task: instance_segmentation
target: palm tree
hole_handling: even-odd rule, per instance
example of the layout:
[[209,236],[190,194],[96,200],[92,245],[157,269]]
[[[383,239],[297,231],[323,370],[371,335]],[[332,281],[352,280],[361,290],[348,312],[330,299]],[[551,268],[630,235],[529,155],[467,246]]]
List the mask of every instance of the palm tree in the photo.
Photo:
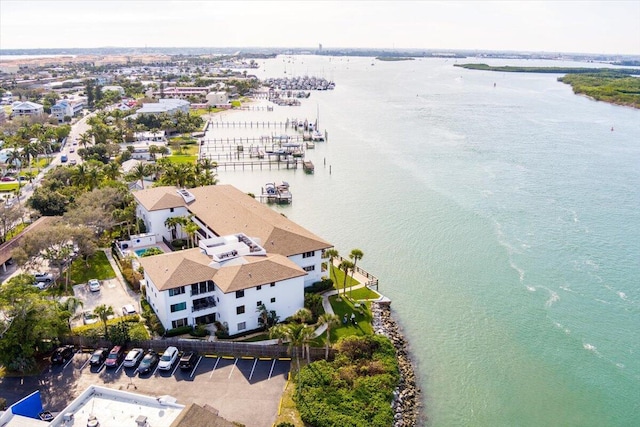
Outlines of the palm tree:
[[103,323],[104,327],[104,331],[105,338],[107,335],[107,321],[109,317],[114,315],[114,311],[112,306],[108,306],[108,305],[103,304],[94,308],[94,312],[100,319]]
[[331,276],[332,276],[333,270],[333,261],[334,259],[339,257],[339,253],[338,252],[335,248],[332,248],[325,251],[325,255],[328,259],[329,278],[333,280]]
[[328,359],[330,343],[330,336],[331,328],[339,324],[339,317],[333,313],[326,312],[318,317],[318,325],[326,325],[326,336],[325,359]]
[[139,180],[141,184],[141,188],[144,189],[144,178],[150,175],[150,170],[147,164],[140,162],[129,172],[127,176],[127,180],[135,181]]
[[87,132],[80,134],[78,142],[85,148],[86,148],[88,144],[92,142],[92,137],[90,133],[88,132]]
[[72,177],[71,178],[72,183],[77,186],[83,188],[87,185],[88,179],[88,174],[89,172],[87,167],[83,164],[79,164],[74,168]]
[[353,276],[356,269],[356,265],[358,260],[362,259],[364,254],[363,254],[362,250],[355,248],[350,252],[349,257],[349,258],[353,260],[353,266],[351,270],[351,279],[352,279],[350,283],[350,295],[353,282]]
[[195,234],[199,229],[200,227],[190,218],[189,218],[184,226],[184,230],[187,234],[189,239],[191,249],[195,246]]
[[113,161],[108,163],[102,168],[102,172],[105,178],[114,181],[118,180],[118,179],[122,174],[122,170],[121,172],[120,165],[116,162]]
[[71,329],[71,320],[78,318],[82,314],[76,314],[77,309],[84,306],[83,301],[77,298],[73,297],[69,297],[63,302],[59,300],[59,307],[63,316],[67,318],[69,329]]
[[177,238],[177,227],[180,223],[180,217],[170,217],[165,220],[164,225],[171,230],[171,234],[172,238],[173,239]]
[[350,261],[348,260],[344,260],[339,264],[338,268],[344,272],[343,290],[343,294],[347,295],[346,294],[346,283],[348,276],[348,272],[352,269],[354,264]]
[[304,350],[304,346],[308,343],[313,333],[313,328],[306,324],[302,323],[291,323],[287,324],[280,324],[271,328],[269,336],[281,338],[288,342],[289,351],[295,353],[295,355],[298,373],[300,370],[300,365],[298,347]]

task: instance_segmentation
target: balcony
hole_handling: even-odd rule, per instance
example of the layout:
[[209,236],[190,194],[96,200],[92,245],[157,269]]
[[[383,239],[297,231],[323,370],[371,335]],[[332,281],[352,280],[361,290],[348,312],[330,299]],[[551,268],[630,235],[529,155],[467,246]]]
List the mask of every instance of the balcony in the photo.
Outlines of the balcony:
[[203,298],[195,300],[193,302],[192,312],[195,312],[204,310],[216,307],[217,303],[214,297],[205,297],[207,298]]

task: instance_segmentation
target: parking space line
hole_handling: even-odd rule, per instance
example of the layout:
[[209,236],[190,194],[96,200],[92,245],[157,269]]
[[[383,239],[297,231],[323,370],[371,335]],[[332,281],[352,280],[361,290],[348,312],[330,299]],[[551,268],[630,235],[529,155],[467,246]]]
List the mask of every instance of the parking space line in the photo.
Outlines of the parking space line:
[[115,372],[116,373],[117,373],[123,368],[124,362],[124,360],[118,367]]
[[195,366],[190,375],[190,378],[192,378],[199,364],[202,359],[201,355],[198,360],[195,365]]
[[264,361],[273,360],[269,357],[261,357],[257,360]]
[[236,358],[229,375],[228,378],[231,378],[231,376],[236,366],[238,359]]
[[155,369],[151,375],[155,376],[158,370],[159,366],[159,364],[158,364]]
[[258,359],[255,359],[254,362],[252,369],[249,376],[249,380],[253,379],[252,378],[252,376],[254,372]]
[[84,364],[80,367],[80,370],[83,370],[90,361],[90,359],[87,359]]
[[241,356],[241,359],[246,360],[251,360],[255,358],[251,356],[250,356]]
[[173,376],[178,368],[179,364],[180,363],[176,363],[176,365],[171,374]]
[[276,361],[276,359],[273,359],[272,365],[270,370],[269,375],[267,380],[270,380],[272,375],[272,373],[274,369]]
[[67,361],[63,367],[63,370],[66,369],[69,364],[73,361],[73,357],[74,357],[76,353],[73,353],[72,357]]
[[223,359],[236,359],[235,356],[222,356]]
[[211,358],[218,358],[218,356],[216,355],[207,355],[209,354],[205,355],[204,357]]
[[290,358],[284,357],[280,358],[278,358],[278,360],[283,361],[290,361],[293,360],[289,357]]
[[212,370],[209,378],[211,379],[214,371],[215,371],[216,368],[220,360],[220,357],[217,358],[219,359],[217,359],[215,364]]

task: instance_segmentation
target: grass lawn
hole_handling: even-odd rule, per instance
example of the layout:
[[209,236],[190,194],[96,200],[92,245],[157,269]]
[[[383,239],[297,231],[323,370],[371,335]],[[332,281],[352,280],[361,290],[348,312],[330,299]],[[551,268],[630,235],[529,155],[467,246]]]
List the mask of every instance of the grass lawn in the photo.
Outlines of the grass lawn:
[[83,260],[79,258],[73,261],[70,274],[71,280],[74,284],[86,283],[88,280],[93,278],[102,280],[114,278],[116,275],[105,254],[102,250],[98,250],[88,261],[88,267]]
[[[358,311],[353,305],[354,303],[344,298],[338,301],[338,296],[330,296],[329,300],[334,312],[340,318],[340,324],[331,330],[331,342],[334,343],[341,337],[354,335],[361,336],[369,335],[373,334],[372,321],[372,317],[370,309],[370,304],[366,302],[366,309],[362,308]],[[351,324],[350,319],[352,312],[356,317],[356,325]],[[346,324],[342,322],[346,313],[348,320]],[[321,337],[324,337],[324,333]]]
[[9,231],[6,236],[7,241],[11,240],[11,239],[19,233],[29,225],[30,224],[24,223],[20,223],[10,230]]
[[9,192],[13,191],[17,189],[19,184],[17,180],[13,182],[4,182],[0,184],[0,192]]
[[[285,389],[282,394],[277,417],[274,425],[277,425],[281,423],[288,422],[292,424],[296,427],[305,427],[305,425],[302,421],[296,406],[294,399],[296,386],[294,381],[295,375],[294,373],[290,373],[290,379],[286,384]],[[304,366],[305,361],[301,359],[301,366]],[[292,367],[294,362],[292,360]]]
[[354,289],[351,291],[347,290],[347,297],[356,300],[363,300],[376,299],[380,297],[378,293],[366,287],[361,287],[363,288]]
[[172,155],[167,157],[168,160],[174,163],[184,163],[193,164],[195,163],[197,159],[197,155]]
[[[334,281],[334,288],[338,290],[342,290],[344,283],[344,272],[336,267],[337,266],[332,265],[331,268],[332,268],[331,277]],[[355,286],[361,283],[354,279],[349,275],[346,281],[346,289],[348,290],[350,286]]]

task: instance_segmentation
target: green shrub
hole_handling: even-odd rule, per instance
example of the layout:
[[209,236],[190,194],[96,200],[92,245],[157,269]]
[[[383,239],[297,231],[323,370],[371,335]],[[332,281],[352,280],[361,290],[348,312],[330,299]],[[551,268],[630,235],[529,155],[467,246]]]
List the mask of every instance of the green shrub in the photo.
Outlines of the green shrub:
[[172,337],[185,334],[191,333],[192,329],[193,330],[192,326],[184,326],[167,330],[166,330],[164,335],[167,337]]
[[333,280],[329,278],[326,278],[322,280],[314,283],[310,286],[304,289],[305,293],[321,293],[325,291],[333,288]]
[[190,333],[191,336],[198,337],[204,337],[208,335],[209,335],[209,331],[204,327],[201,325],[196,325],[192,330]]

